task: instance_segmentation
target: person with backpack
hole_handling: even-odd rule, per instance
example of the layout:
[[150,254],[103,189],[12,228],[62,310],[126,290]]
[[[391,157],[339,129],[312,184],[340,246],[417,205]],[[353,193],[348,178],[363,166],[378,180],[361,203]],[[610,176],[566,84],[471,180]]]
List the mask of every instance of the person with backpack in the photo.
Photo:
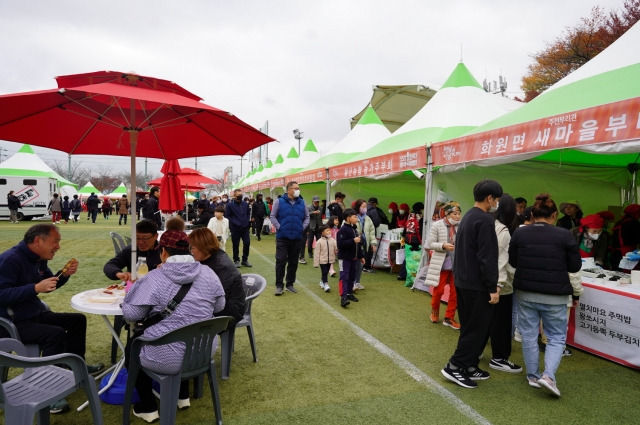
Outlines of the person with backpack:
[[70,205],[71,211],[73,215],[73,220],[74,222],[78,222],[78,218],[82,210],[82,205],[79,199],[77,194],[75,194],[70,202]]
[[64,220],[65,224],[68,224],[69,217],[71,212],[71,208],[70,204],[69,197],[65,195],[63,198],[61,209],[62,216],[62,220]]
[[270,215],[270,210],[268,205],[263,199],[263,195],[259,193],[256,197],[256,199],[253,205],[251,214],[252,214],[251,220],[257,240],[260,241],[263,228],[263,224],[266,216]]
[[48,206],[48,210],[50,211],[52,217],[52,221],[55,225],[60,223],[62,208],[62,201],[59,196],[57,192],[53,194],[53,199],[49,202]]

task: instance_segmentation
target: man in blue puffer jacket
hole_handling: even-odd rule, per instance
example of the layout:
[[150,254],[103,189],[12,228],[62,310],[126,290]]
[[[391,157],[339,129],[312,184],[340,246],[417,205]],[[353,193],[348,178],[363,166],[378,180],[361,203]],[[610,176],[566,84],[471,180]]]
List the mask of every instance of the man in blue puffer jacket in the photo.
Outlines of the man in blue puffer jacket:
[[274,202],[270,217],[271,223],[276,227],[276,264],[275,268],[276,280],[276,296],[282,295],[284,291],[285,271],[286,266],[286,290],[292,293],[297,292],[293,285],[296,279],[296,273],[298,265],[298,257],[303,239],[303,232],[309,223],[309,214],[304,201],[300,196],[300,189],[297,182],[291,181],[286,184],[287,193]]

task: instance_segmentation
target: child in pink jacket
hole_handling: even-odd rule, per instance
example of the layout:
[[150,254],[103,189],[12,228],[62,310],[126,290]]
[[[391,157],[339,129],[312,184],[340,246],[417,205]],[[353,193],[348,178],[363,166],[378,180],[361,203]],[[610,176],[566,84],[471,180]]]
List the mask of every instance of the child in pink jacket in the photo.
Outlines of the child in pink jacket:
[[338,249],[337,246],[336,240],[331,237],[331,230],[328,225],[321,225],[319,229],[321,233],[322,237],[316,241],[314,253],[314,267],[320,267],[321,271],[321,280],[318,285],[326,292],[330,292],[330,287],[328,283],[328,276],[331,265],[335,262]]

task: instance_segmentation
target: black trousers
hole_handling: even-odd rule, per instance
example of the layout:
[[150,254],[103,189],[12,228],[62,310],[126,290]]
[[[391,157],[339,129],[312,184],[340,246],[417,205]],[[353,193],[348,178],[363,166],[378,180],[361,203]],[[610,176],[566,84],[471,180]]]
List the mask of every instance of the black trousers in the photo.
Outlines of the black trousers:
[[239,248],[241,238],[243,243],[243,248],[242,261],[247,261],[248,259],[250,247],[249,225],[245,229],[236,229],[230,230],[233,250],[233,258],[234,262],[240,261],[239,252]]
[[86,317],[80,313],[57,313],[46,311],[32,319],[14,322],[20,337],[23,344],[38,344],[42,351],[42,356],[49,356],[64,353],[72,353],[84,358],[86,346]]
[[255,220],[253,223],[254,231],[259,241],[261,237],[265,217],[255,217],[254,220]]
[[286,286],[292,286],[296,279],[296,274],[298,266],[298,258],[301,245],[303,246],[302,239],[294,239],[276,238],[276,251],[275,255],[276,259],[275,271],[276,277],[276,287],[284,287],[285,277],[285,267],[286,269]]
[[[316,241],[320,238],[321,234],[318,229],[314,230],[309,229],[307,234],[306,243],[309,256],[309,257],[313,257],[313,244],[314,240]],[[304,247],[301,252],[302,257],[304,257]]]
[[513,294],[499,296],[499,301],[494,307],[494,311],[491,319],[490,328],[483,345],[485,347],[490,337],[491,341],[492,358],[499,359],[509,359],[511,352],[511,342]]
[[328,264],[321,264],[319,265],[321,272],[321,281],[325,283],[328,283],[328,276],[331,264],[327,263]]
[[479,361],[478,356],[481,354],[486,343],[486,336],[489,330],[492,314],[493,316],[494,305],[489,303],[490,298],[488,292],[463,289],[456,287],[458,315],[460,320],[461,327],[457,347],[453,355],[449,361],[455,366],[465,369],[477,367]]

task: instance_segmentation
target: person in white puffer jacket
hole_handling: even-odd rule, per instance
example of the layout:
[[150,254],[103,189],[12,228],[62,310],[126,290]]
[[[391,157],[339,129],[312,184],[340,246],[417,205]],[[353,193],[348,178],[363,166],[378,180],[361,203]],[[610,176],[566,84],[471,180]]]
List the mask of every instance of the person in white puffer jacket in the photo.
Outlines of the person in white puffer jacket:
[[460,330],[460,324],[454,319],[457,306],[457,297],[454,285],[453,266],[453,254],[457,229],[461,216],[461,210],[458,202],[450,201],[442,207],[445,215],[443,219],[437,221],[432,224],[425,247],[433,252],[427,271],[426,284],[434,287],[432,295],[430,321],[434,323],[439,323],[440,305],[441,299],[447,284],[449,285],[449,296],[443,325],[448,326],[456,330]]

